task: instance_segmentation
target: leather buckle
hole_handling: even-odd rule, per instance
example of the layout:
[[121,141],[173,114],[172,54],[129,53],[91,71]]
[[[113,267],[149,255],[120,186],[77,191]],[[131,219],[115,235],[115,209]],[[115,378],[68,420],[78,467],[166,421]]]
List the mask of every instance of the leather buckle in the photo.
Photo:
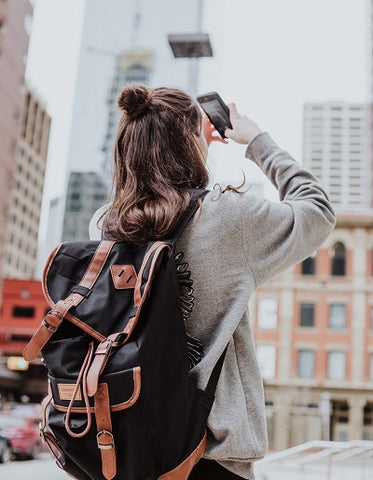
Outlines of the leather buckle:
[[107,342],[107,343],[106,347],[103,348],[99,346],[95,352],[95,355],[100,354],[108,355],[109,354],[112,347],[112,344],[113,342],[110,338]]
[[46,328],[51,332],[54,333],[57,331],[57,327],[55,327],[46,322],[45,318],[44,320],[43,318],[42,325]]
[[63,319],[63,317],[61,313],[57,310],[51,309],[44,318],[41,324],[51,332],[54,333],[57,331],[58,327],[59,326],[55,327],[47,322],[48,315],[49,316],[54,316],[58,318],[61,322]]
[[[115,448],[114,438],[111,432],[106,430],[102,430],[98,432],[96,436],[98,448],[102,450],[106,450],[110,449]],[[110,436],[111,438],[111,444],[104,444],[100,443],[99,437],[103,434],[106,434]]]

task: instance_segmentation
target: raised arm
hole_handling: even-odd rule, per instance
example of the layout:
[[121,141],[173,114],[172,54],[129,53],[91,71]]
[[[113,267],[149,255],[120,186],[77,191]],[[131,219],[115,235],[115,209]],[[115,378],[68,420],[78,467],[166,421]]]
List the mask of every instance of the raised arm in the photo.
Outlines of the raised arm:
[[279,192],[280,202],[276,202],[260,199],[250,194],[236,195],[241,221],[243,252],[247,265],[254,277],[257,286],[261,285],[285,269],[304,259],[316,251],[331,233],[335,223],[335,215],[325,191],[313,174],[303,168],[284,150],[279,147],[267,133],[263,133],[255,123],[238,113],[235,106],[230,105],[233,130],[226,130],[226,136],[240,143],[249,143],[245,156],[255,162],[262,170]]

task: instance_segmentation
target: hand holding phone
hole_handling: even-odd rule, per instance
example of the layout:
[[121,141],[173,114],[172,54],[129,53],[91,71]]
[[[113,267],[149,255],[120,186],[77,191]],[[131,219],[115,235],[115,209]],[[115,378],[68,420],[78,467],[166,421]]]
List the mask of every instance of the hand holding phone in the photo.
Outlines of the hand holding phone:
[[229,116],[229,110],[227,106],[223,101],[220,96],[217,92],[210,92],[205,94],[197,96],[197,100],[211,122],[222,138],[226,138],[225,135],[225,131],[227,128],[231,129],[232,127]]
[[262,131],[260,127],[246,116],[241,114],[238,112],[235,103],[229,104],[229,109],[231,122],[233,126],[232,129],[226,129],[226,137],[240,144],[250,144]]

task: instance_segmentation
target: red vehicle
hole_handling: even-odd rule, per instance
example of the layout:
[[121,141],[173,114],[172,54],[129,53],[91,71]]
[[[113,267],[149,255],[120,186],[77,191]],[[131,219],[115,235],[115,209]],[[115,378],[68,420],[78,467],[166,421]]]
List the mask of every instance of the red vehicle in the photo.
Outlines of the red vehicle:
[[27,418],[10,413],[0,412],[0,428],[10,440],[11,444],[11,451],[13,456],[20,457],[34,458],[37,457],[41,449],[41,441],[38,429],[38,421],[33,418]]

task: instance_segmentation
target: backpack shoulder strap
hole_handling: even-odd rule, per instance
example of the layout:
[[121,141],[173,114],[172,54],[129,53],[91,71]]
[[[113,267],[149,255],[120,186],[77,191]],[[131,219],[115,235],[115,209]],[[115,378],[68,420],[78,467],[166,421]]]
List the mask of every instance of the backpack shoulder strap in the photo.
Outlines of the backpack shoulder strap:
[[208,382],[205,392],[211,396],[214,396],[217,385],[223,365],[226,355],[228,349],[228,345],[227,345],[218,360],[213,369]]
[[[190,191],[191,198],[190,203],[187,209],[182,216],[176,230],[171,238],[166,241],[171,246],[173,252],[176,242],[184,230],[188,223],[194,215],[200,206],[199,198],[200,200],[210,191],[205,189],[194,189]],[[113,237],[111,237],[109,233],[102,231],[101,238],[103,240],[117,240]],[[103,222],[103,226],[107,225],[104,218]]]
[[205,189],[195,189],[190,191],[191,197],[190,203],[188,207],[181,217],[180,221],[176,230],[171,238],[167,241],[172,247],[172,251],[173,251],[176,243],[179,238],[183,232],[189,222],[193,217],[199,208],[201,203],[199,200],[204,198],[204,196],[210,191]]

